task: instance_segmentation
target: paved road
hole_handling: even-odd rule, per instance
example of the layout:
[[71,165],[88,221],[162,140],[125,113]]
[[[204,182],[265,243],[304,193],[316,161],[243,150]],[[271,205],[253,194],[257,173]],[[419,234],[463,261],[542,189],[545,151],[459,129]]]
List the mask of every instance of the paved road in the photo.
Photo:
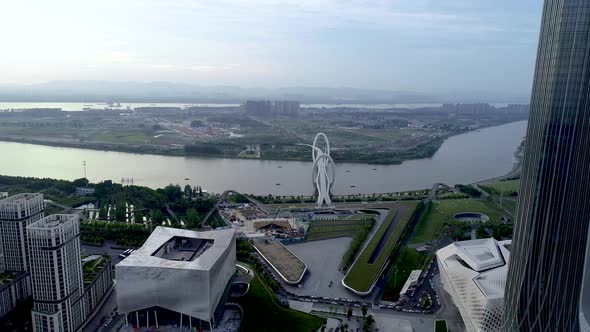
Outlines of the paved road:
[[116,298],[116,289],[115,288],[108,296],[105,300],[104,303],[89,323],[84,327],[83,331],[88,332],[102,331],[105,330],[103,325],[109,315],[115,311],[117,307]]
[[[400,310],[416,310],[425,311],[428,313],[437,313],[441,308],[441,304],[439,298],[438,291],[435,286],[434,280],[438,278],[439,272],[436,256],[430,264],[426,273],[412,293],[408,294],[408,297],[405,298],[405,302],[399,304]],[[424,294],[430,294],[431,304],[432,304],[430,308],[420,308],[418,306]]]
[[[404,313],[389,310],[368,308],[368,314],[372,314],[375,319],[375,324],[379,331],[405,332],[407,329],[407,324],[403,324],[408,321],[412,328],[410,331],[419,332],[432,332],[433,330],[435,318],[431,315],[429,316],[420,314]],[[348,308],[348,306],[336,306],[331,304],[313,303],[312,308],[313,312],[338,313],[343,315]],[[362,316],[361,309],[353,306],[353,316]],[[345,316],[340,316],[345,319]],[[452,330],[455,331],[462,331],[460,330]]]
[[110,248],[116,244],[114,241],[105,241],[105,244],[101,247],[87,245],[81,244],[81,254],[84,255],[93,255],[91,254],[103,255],[105,254],[111,256],[112,264],[115,265],[121,261],[121,259],[118,255],[124,252],[126,249],[114,249]]
[[287,248],[291,251],[306,264],[309,272],[305,276],[302,287],[295,286],[284,284],[285,288],[294,294],[332,298],[343,298],[364,301],[364,299],[355,295],[342,286],[341,281],[344,275],[339,269],[343,254],[346,250],[353,239],[349,237],[336,238],[295,244],[288,245]]

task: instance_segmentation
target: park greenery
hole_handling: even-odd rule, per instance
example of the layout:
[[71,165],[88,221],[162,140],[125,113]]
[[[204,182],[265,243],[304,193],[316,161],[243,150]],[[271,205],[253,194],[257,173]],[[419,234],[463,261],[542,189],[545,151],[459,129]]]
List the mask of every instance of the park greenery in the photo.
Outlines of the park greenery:
[[237,303],[241,304],[244,309],[244,319],[240,326],[240,331],[273,331],[277,330],[286,331],[317,331],[325,322],[323,318],[284,308],[280,304],[274,292],[278,291],[280,286],[267,271],[254,254],[254,249],[252,244],[247,238],[236,238],[236,259],[241,262],[246,262],[250,269],[254,270],[255,276],[251,282],[249,291],[245,296],[234,299]]
[[[395,201],[416,200],[426,198],[428,195],[428,190],[413,190],[415,191],[386,193],[376,194],[377,193],[368,194],[331,195],[332,202],[337,203],[373,202],[382,201]],[[253,198],[262,203],[267,204],[312,204],[316,202],[316,196],[298,196],[288,195],[282,196],[278,195],[274,196],[270,194],[268,195],[261,195],[249,194],[248,196]]]
[[[38,192],[43,193],[44,197],[62,205],[74,207],[93,202],[98,210],[98,220],[89,221],[81,223],[81,239],[85,244],[102,245],[107,241],[113,241],[118,246],[138,247],[143,243],[154,227],[161,224],[165,220],[170,219],[173,227],[182,227],[193,229],[204,227],[202,218],[216,203],[217,198],[204,195],[200,186],[191,187],[187,185],[183,189],[178,185],[171,184],[163,188],[156,189],[140,186],[118,184],[109,180],[94,184],[83,178],[72,181],[43,178],[5,176],[0,175],[0,187],[4,191],[8,191],[10,195],[27,192]],[[219,213],[214,213],[209,220],[209,226],[214,228],[225,225]],[[76,187],[91,187],[95,189],[94,194],[85,196],[76,194]],[[46,212],[50,213],[59,213],[61,209],[50,206]],[[129,208],[132,204],[133,208],[133,221],[130,217]],[[180,220],[184,223],[183,227]]]
[[0,175],[0,185],[1,191],[8,191],[10,195],[28,192],[39,192],[43,193],[45,198],[52,200],[65,205],[74,206],[85,204],[94,201],[94,198],[75,195],[76,186],[83,186],[88,182],[83,179],[79,179],[74,181],[70,181],[46,178],[40,178],[13,176]]
[[415,250],[404,246],[401,250],[396,261],[391,274],[385,284],[382,299],[393,302],[399,300],[399,294],[412,270],[418,269],[419,264],[426,255]]
[[279,288],[279,284],[275,280],[264,268],[264,267],[256,257],[254,254],[254,248],[252,244],[248,239],[244,238],[238,238],[236,241],[236,259],[242,262],[246,262],[256,271],[258,276],[268,287],[274,291],[277,291]]
[[471,197],[467,194],[463,193],[456,193],[450,192],[452,193],[446,193],[439,196],[437,196],[437,199],[443,200],[446,199],[464,199],[469,198]]
[[[399,210],[399,206],[391,207],[387,215],[371,239],[352,266],[345,277],[344,282],[349,286],[360,292],[365,292],[370,290],[371,286],[399,240],[404,232],[415,211],[418,204],[417,202],[407,202],[405,211],[398,218],[397,224],[392,225],[393,229],[391,232],[387,232],[390,225],[394,220]],[[379,250],[374,260],[370,262],[371,258],[375,255],[374,250]],[[388,237],[382,240],[383,235]],[[382,247],[378,248],[381,243]]]
[[361,234],[361,243],[370,231],[374,223],[373,217],[370,217],[365,220],[342,220],[316,221],[312,222],[306,234],[306,240],[312,241],[313,240],[320,240],[341,237],[351,237],[355,239],[362,233],[365,233],[363,237]]
[[15,278],[15,276],[12,272],[8,271],[5,271],[0,273],[0,286],[1,286],[11,281]]
[[237,260],[241,261],[245,261],[247,262],[253,260],[252,255],[255,249],[249,240],[245,238],[237,238],[236,241],[236,256]]
[[[464,222],[456,221],[453,217],[456,213],[463,212],[476,212],[485,214],[489,217],[489,221],[485,225],[486,228],[492,227],[504,230],[510,226],[502,227],[497,225],[501,223],[501,217],[505,215],[504,211],[500,210],[498,206],[493,202],[485,199],[460,199],[456,200],[445,200],[435,201],[432,205],[425,218],[421,218],[415,227],[413,236],[409,241],[410,244],[428,243],[434,239],[440,237],[444,229],[448,226],[452,229],[470,229],[471,225]],[[451,237],[458,238],[460,233],[451,231]]]
[[106,239],[107,240],[115,242],[118,247],[129,247],[136,248],[142,245],[143,243],[151,233],[152,227],[142,224],[121,223],[115,222],[94,221],[92,222],[85,222],[80,224],[81,240],[84,243],[99,245],[103,245]]
[[458,189],[463,193],[475,198],[479,198],[481,196],[481,192],[475,188],[471,185],[463,185],[460,184],[456,185],[457,190]]
[[110,258],[107,256],[102,256],[98,258],[84,263],[82,269],[83,267],[83,279],[85,283],[89,283],[95,280],[97,274],[104,268],[107,263],[110,263]]
[[435,321],[435,325],[434,332],[447,332],[448,330],[447,324],[446,320],[438,319]]
[[[501,222],[501,217],[505,215],[505,211],[501,210],[493,201],[486,199],[460,199],[456,200],[441,200],[430,203],[425,206],[422,215],[414,227],[414,231],[408,241],[409,245],[431,244],[440,239],[446,234],[453,240],[469,240],[471,230],[475,228],[477,238],[484,238],[492,236],[500,241],[510,237],[512,233],[512,224]],[[395,302],[399,297],[399,293],[412,270],[425,270],[434,256],[435,246],[426,252],[419,252],[407,246],[400,250],[400,254],[394,262],[389,276],[384,288],[382,299]],[[460,212],[476,212],[485,214],[491,219],[487,222],[473,225],[469,223],[455,220],[453,216]]]
[[501,195],[513,197],[517,197],[519,189],[520,183],[520,179],[504,179],[497,181],[493,182],[489,182],[479,185],[480,188],[484,190],[491,195]]
[[432,303],[428,294],[424,294],[421,298],[420,300],[419,307],[424,308],[428,308],[432,306]]
[[350,266],[353,262],[358,252],[373,228],[374,226],[374,219],[372,222],[366,223],[357,231],[344,254],[342,259],[341,268],[342,271],[347,271]]
[[252,279],[248,293],[244,296],[232,300],[241,305],[244,310],[244,315],[239,330],[242,331],[271,331],[316,332],[324,323],[325,319],[309,314],[282,307],[279,304],[275,294],[260,280],[258,273],[255,273],[255,277]]
[[[163,188],[153,189],[144,186],[124,185],[107,180],[93,185],[83,178],[72,181],[43,178],[5,176],[0,175],[0,187],[11,195],[27,192],[38,192],[43,193],[44,197],[60,204],[75,207],[88,203],[94,203],[98,205],[100,218],[107,221],[107,209],[110,205],[113,212],[108,221],[125,221],[125,210],[126,204],[133,205],[138,212],[135,217],[137,222],[142,215],[154,217],[159,221],[169,215],[167,207],[177,215],[185,217],[189,209],[193,208],[200,214],[206,213],[215,203],[217,199],[203,195],[201,188],[197,186],[193,188],[185,186],[184,190],[178,185],[171,184]],[[75,195],[76,187],[85,187],[88,186],[94,188],[96,193],[87,196]],[[198,220],[193,218],[196,224],[192,226],[198,227]],[[163,215],[158,215],[158,211]]]

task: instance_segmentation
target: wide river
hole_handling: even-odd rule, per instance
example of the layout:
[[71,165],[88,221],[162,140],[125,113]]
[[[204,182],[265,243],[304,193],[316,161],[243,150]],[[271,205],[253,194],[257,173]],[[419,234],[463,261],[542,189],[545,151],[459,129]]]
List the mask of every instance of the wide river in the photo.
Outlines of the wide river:
[[[181,184],[200,185],[211,192],[220,193],[229,188],[246,193],[285,195],[311,194],[314,190],[311,178],[312,162],[246,160],[164,156],[53,147],[0,141],[0,174],[7,175],[57,178],[70,180],[83,177],[82,161],[86,161],[88,178],[93,182],[110,179],[116,182],[131,178],[134,184],[152,187],[162,187],[170,183]],[[521,121],[470,132],[452,137],[446,140],[432,158],[407,161],[399,165],[375,165],[344,163],[336,163],[336,179],[332,192],[336,194],[393,192],[429,188],[436,182],[442,182],[447,184],[468,183],[504,175],[512,169],[516,161],[513,154],[525,135],[527,122]]]

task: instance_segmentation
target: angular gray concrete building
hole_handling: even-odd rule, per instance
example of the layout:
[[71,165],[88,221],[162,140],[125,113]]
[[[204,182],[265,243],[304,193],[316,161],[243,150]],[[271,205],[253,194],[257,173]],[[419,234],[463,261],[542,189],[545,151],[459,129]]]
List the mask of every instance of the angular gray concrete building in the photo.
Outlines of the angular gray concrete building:
[[157,227],[143,245],[115,266],[115,271],[117,286],[117,296],[118,312],[125,315],[127,325],[134,327],[158,328],[165,326],[182,326],[190,330],[194,328],[210,330],[216,323],[216,317],[222,309],[229,292],[230,282],[236,270],[236,242],[234,229],[227,229],[202,232],[162,227]]
[[590,0],[546,0],[544,6],[531,103],[520,190],[520,195],[515,218],[515,227],[507,282],[503,323],[505,331],[579,331],[580,300],[590,217]]

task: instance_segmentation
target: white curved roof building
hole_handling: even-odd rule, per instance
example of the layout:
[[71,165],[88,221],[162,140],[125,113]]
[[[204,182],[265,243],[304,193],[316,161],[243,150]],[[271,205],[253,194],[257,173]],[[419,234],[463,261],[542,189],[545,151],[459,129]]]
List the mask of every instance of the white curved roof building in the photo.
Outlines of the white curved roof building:
[[223,297],[229,290],[228,285],[236,269],[235,238],[235,230],[231,229],[201,232],[163,227],[157,227],[146,241],[143,246],[116,265],[117,297],[118,311],[126,314],[128,324],[135,326],[182,325],[190,328],[205,322],[211,325],[215,323],[215,313]]
[[501,331],[501,321],[503,312],[504,292],[510,254],[508,249],[512,241],[497,241],[492,238],[456,242],[436,251],[437,259],[441,274],[441,279],[443,286],[451,295],[455,304],[459,310],[468,332],[477,331]]

